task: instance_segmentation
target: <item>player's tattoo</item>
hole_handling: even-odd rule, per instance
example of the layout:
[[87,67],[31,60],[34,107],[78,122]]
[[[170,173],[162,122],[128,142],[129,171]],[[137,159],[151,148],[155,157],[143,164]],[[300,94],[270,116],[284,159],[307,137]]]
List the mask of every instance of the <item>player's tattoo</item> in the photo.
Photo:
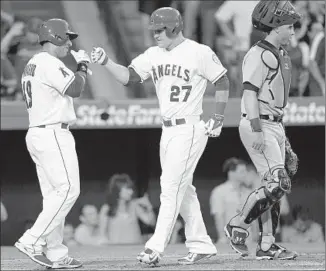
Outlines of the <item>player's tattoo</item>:
[[179,86],[173,85],[171,88],[170,101],[173,102],[179,102],[181,98],[179,97],[182,89],[186,91],[184,98],[183,97],[182,102],[187,102],[188,99],[190,95],[192,88],[192,86],[191,85],[187,85],[183,86],[180,88]]

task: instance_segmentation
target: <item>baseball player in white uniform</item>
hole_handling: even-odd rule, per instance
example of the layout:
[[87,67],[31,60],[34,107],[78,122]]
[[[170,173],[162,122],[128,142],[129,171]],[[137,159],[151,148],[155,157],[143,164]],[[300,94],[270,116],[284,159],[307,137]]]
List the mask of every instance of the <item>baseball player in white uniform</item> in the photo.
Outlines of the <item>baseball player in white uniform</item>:
[[26,137],[27,148],[35,164],[43,198],[43,209],[32,227],[25,232],[15,245],[19,250],[28,256],[34,261],[49,268],[76,268],[82,265],[79,261],[68,256],[68,248],[62,243],[65,218],[73,206],[79,195],[80,191],[79,166],[75,146],[75,140],[69,129],[69,125],[73,123],[76,119],[72,98],[79,97],[84,88],[87,74],[87,68],[90,59],[86,52],[82,50],[77,52],[71,51],[77,63],[77,72],[75,73],[66,67],[60,59],[67,55],[72,44],[72,40],[79,36],[70,30],[68,23],[60,19],[50,19],[42,24],[39,31],[39,42],[43,47],[43,51],[33,56],[25,67],[21,80],[23,93],[29,116],[29,127]]
[[[114,76],[121,83],[125,85],[132,83],[141,82],[151,77],[155,86],[162,118],[162,134],[160,144],[160,158],[162,171],[161,178],[161,203],[155,233],[145,245],[145,250],[140,253],[137,258],[139,261],[153,266],[158,263],[169,241],[179,212],[185,221],[186,246],[190,249],[188,255],[178,260],[179,264],[191,264],[216,254],[216,249],[207,233],[201,212],[195,188],[192,184],[194,171],[207,143],[208,136],[215,137],[220,136],[224,118],[224,112],[228,97],[229,84],[226,74],[227,70],[223,66],[216,55],[209,47],[183,37],[182,31],[183,25],[181,14],[174,8],[160,8],[151,15],[150,26],[158,46],[151,47],[133,60],[128,68],[120,65],[110,60],[102,48],[94,48],[91,55],[92,62],[104,65]],[[208,80],[217,86],[216,97],[216,113],[206,124],[201,118],[203,97]]]

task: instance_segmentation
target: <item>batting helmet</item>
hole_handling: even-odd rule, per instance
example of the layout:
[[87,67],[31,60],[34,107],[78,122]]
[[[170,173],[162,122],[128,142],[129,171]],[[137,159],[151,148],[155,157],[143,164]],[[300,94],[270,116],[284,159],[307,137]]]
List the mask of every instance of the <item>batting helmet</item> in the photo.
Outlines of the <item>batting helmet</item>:
[[149,29],[151,30],[155,30],[166,29],[167,33],[167,36],[171,37],[176,36],[179,32],[183,30],[183,23],[182,18],[178,10],[168,7],[163,7],[165,8],[160,8],[154,11],[151,16],[150,20]]
[[69,29],[69,24],[64,20],[55,18],[44,22],[41,26],[38,33],[39,37],[39,43],[41,44],[45,42],[49,42],[57,46],[61,46],[65,44],[68,39],[72,40],[77,38],[78,36],[79,35],[73,32]]
[[275,1],[271,1],[261,0],[256,6],[253,11],[252,16],[252,23],[255,28],[262,31],[267,32],[277,27],[284,25],[288,25],[293,24],[301,18],[300,14],[296,12],[290,1],[283,1],[279,0]]

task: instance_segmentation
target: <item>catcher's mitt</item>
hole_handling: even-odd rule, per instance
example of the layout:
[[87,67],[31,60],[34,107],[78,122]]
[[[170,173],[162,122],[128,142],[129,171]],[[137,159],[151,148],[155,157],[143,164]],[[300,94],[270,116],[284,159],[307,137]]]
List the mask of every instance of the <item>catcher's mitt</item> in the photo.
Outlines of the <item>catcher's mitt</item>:
[[292,178],[296,173],[298,169],[298,164],[299,160],[296,154],[293,150],[288,139],[289,138],[286,138],[285,143],[285,168],[289,177]]

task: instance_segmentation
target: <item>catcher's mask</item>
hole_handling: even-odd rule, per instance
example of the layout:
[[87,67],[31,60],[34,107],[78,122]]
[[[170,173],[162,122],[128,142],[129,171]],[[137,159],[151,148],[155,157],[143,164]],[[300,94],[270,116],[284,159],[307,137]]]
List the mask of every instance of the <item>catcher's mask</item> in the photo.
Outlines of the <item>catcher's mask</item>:
[[44,22],[40,27],[38,35],[39,35],[39,43],[42,44],[45,42],[49,42],[57,46],[61,46],[65,44],[68,39],[72,40],[77,38],[78,34],[71,31],[69,27],[69,24],[64,20],[55,18]]
[[179,32],[183,30],[183,23],[182,18],[178,10],[168,7],[164,7],[159,9],[158,9],[153,12],[150,19],[149,29],[152,30],[156,30],[165,29],[168,37],[171,38],[176,37]]
[[262,31],[267,32],[277,27],[284,25],[290,25],[300,20],[301,15],[295,11],[295,9],[292,4],[288,1],[283,1],[279,0],[275,1],[271,1],[261,0],[254,9],[252,13],[252,23],[255,28]]

